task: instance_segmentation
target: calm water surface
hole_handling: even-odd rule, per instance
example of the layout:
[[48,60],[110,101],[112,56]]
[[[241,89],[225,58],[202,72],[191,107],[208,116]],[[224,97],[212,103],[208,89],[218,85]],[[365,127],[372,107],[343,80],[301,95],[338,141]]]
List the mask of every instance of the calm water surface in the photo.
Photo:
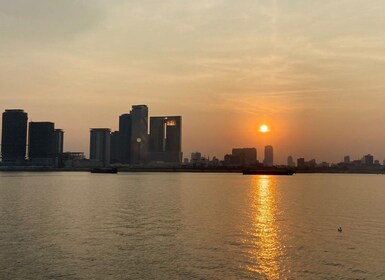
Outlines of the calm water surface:
[[[361,279],[385,279],[385,175],[307,175],[299,174],[289,177],[259,176],[244,176],[236,174],[123,173],[118,175],[77,173],[8,173],[2,172],[0,178],[0,279]],[[336,231],[341,225],[343,233]]]

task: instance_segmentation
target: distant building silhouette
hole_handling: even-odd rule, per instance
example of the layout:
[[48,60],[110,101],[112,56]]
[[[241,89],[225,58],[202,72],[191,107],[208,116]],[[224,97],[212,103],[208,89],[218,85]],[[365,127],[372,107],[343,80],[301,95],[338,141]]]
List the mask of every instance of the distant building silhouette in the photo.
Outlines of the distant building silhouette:
[[27,127],[28,117],[27,113],[20,109],[16,109],[14,110],[6,110],[2,115],[2,138],[1,153],[3,162],[23,162],[26,157],[27,131]]
[[295,167],[295,163],[292,156],[288,156],[287,162],[287,166],[291,167]]
[[228,167],[231,166],[241,166],[241,157],[240,155],[226,154],[224,157],[224,165]]
[[374,163],[374,159],[373,155],[369,154],[367,155],[365,155],[362,159],[362,163],[366,165],[373,165]]
[[233,163],[236,161],[236,157],[237,158],[239,159],[239,163],[241,166],[245,166],[254,165],[257,163],[257,152],[256,148],[236,148],[232,149],[232,156],[235,156],[229,160]]
[[120,158],[119,148],[120,144],[120,135],[119,131],[115,131],[111,133],[110,138],[110,163],[113,164],[117,163],[121,163]]
[[313,159],[307,162],[305,162],[305,165],[310,168],[314,168],[318,166],[317,165],[316,159]]
[[102,166],[108,166],[110,163],[110,129],[106,128],[92,128],[90,132],[90,159],[93,160],[98,161],[100,162]]
[[192,152],[191,155],[190,163],[193,165],[199,165],[201,163],[202,159],[202,154],[199,152]]
[[163,116],[161,117],[150,117],[150,124],[149,147],[149,156],[151,161],[159,161],[168,162],[181,163],[182,159],[182,153],[181,149],[182,143],[182,120],[180,116]]
[[54,132],[54,145],[55,161],[55,165],[58,167],[63,167],[64,165],[63,159],[62,154],[63,156],[64,142],[64,131],[61,129],[55,129]]
[[125,164],[129,164],[131,161],[131,133],[132,135],[131,128],[131,115],[129,114],[122,114],[119,118],[119,136],[117,152],[117,161],[120,163]]
[[148,149],[148,107],[145,105],[133,105],[131,112],[131,123],[130,156],[131,160],[130,161],[131,164],[142,164],[146,163],[147,159]]
[[54,132],[55,142],[55,146],[54,151],[55,149],[55,154],[59,156],[59,155],[63,154],[64,144],[64,131],[61,129],[55,129]]
[[29,125],[28,156],[31,163],[38,165],[54,165],[54,160],[57,154],[55,150],[55,130],[53,122],[30,122]]
[[305,159],[303,158],[298,158],[297,161],[297,167],[300,168],[304,168],[305,166]]
[[273,147],[269,145],[270,146],[265,146],[265,154],[264,163],[263,161],[264,166],[270,167],[274,165],[273,151]]
[[344,156],[344,163],[350,163],[350,156],[348,155],[346,156]]

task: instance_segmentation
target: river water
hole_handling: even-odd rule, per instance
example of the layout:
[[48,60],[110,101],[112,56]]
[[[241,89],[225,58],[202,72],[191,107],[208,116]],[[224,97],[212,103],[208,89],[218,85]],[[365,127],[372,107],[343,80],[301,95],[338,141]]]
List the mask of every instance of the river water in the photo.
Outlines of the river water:
[[[385,279],[385,175],[369,175],[297,174],[293,176],[245,176],[237,174],[139,173],[101,174],[75,173],[11,173],[1,172],[0,180],[0,279]],[[342,233],[336,230],[342,226]]]

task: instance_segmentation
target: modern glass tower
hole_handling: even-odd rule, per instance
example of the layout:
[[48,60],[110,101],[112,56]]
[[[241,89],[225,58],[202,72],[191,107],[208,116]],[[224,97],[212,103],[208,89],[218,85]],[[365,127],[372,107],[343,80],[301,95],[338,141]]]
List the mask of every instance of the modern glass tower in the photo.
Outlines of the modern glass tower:
[[155,161],[159,161],[179,163],[182,161],[182,154],[181,150],[182,146],[182,121],[180,116],[163,116],[159,117],[150,117],[150,133],[149,142],[150,160]]
[[167,160],[171,162],[182,162],[182,151],[181,153],[182,145],[182,120],[181,116],[168,116],[170,117],[166,117],[166,136],[165,151],[167,156]]
[[20,109],[13,110],[6,110],[2,115],[2,138],[1,153],[3,162],[21,162],[25,160],[26,154],[27,132],[27,127],[28,117],[27,113]]
[[129,164],[131,159],[130,160],[131,150],[131,115],[129,114],[122,114],[119,118],[119,133],[117,141],[118,150],[117,159],[118,162],[124,164]]
[[99,161],[102,165],[103,166],[108,166],[110,163],[110,136],[111,130],[107,128],[92,128],[90,132],[90,159]]
[[131,128],[130,151],[130,159],[131,157],[130,163],[135,165],[136,164],[143,164],[147,162],[148,146],[148,107],[145,105],[133,105],[130,113],[131,117]]
[[29,122],[29,136],[28,155],[30,160],[52,159],[55,158],[57,154],[55,148],[55,132],[54,123],[50,122]]

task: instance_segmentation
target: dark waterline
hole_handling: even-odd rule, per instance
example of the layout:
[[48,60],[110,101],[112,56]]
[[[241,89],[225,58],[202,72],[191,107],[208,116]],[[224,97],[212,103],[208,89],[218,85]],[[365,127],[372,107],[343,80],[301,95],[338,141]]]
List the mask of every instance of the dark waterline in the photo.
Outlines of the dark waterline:
[[[115,175],[79,173],[0,173],[0,279],[246,279],[385,279],[385,203],[385,176],[372,175],[300,174],[288,177],[260,176],[244,176],[236,174],[142,173],[126,173]],[[338,232],[340,226],[344,231]]]

